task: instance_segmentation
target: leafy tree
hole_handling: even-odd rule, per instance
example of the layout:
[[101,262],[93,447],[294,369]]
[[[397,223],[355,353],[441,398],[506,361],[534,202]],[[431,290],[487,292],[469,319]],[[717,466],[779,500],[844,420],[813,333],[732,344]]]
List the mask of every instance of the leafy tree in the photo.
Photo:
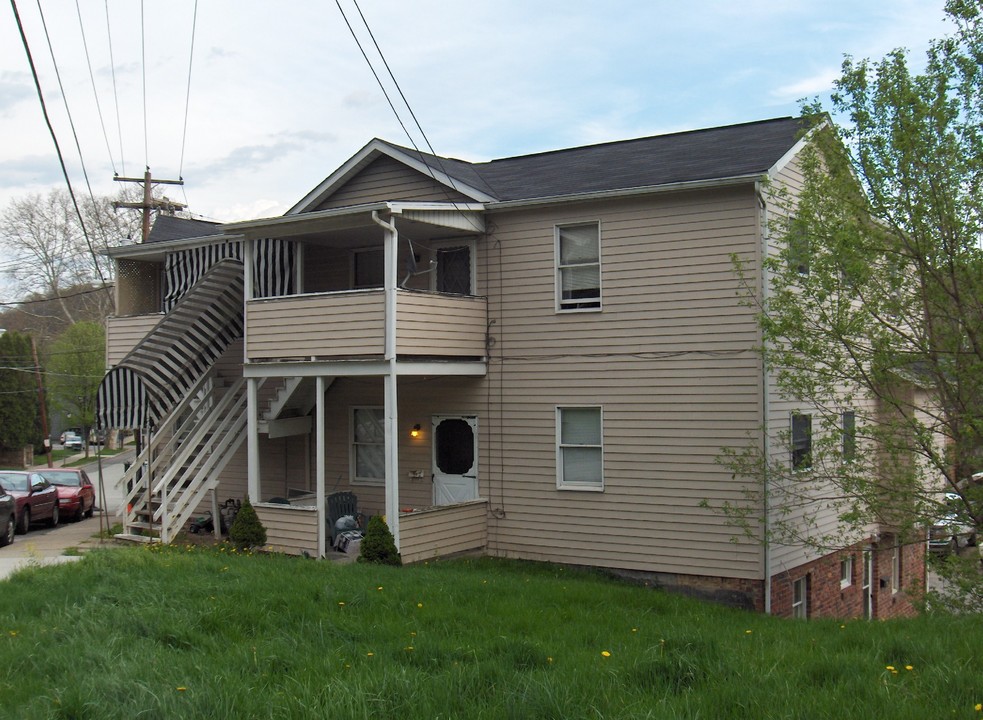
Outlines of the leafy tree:
[[[971,477],[983,469],[983,63],[983,1],[949,0],[945,9],[956,30],[952,36],[931,42],[923,72],[910,69],[906,52],[897,49],[879,61],[845,59],[831,102],[835,125],[818,102],[805,108],[815,122],[800,161],[804,180],[800,193],[791,196],[776,186],[771,189],[784,209],[770,227],[779,252],[764,263],[769,288],[764,299],[749,291],[749,302],[759,303],[764,356],[780,391],[814,417],[808,472],[792,470],[788,454],[768,456],[760,447],[729,450],[725,460],[737,474],[764,479],[771,504],[771,538],[837,548],[858,538],[873,521],[895,528],[901,540],[920,541],[926,526],[944,513],[943,491],[959,495],[958,520],[978,530],[983,526],[983,483]],[[840,525],[824,530],[802,524],[802,508],[821,502],[835,509]],[[978,558],[969,571],[969,602],[983,603],[983,583]],[[753,516],[732,508],[732,518],[750,528]],[[855,436],[844,424],[844,412],[855,412]],[[751,288],[753,270],[741,267]],[[791,446],[791,433],[779,434]]]
[[[8,261],[5,265],[14,290],[21,296],[32,294],[47,298],[63,299],[72,287],[90,285],[101,287],[112,281],[113,263],[105,253],[106,249],[139,239],[141,220],[139,213],[116,211],[110,197],[78,198],[81,221],[67,190],[54,189],[45,195],[35,194],[12,200],[0,215],[0,244]],[[99,303],[98,316],[105,317],[111,310],[112,297],[104,293],[92,293],[85,299],[90,303]],[[78,303],[59,301],[61,315],[70,323],[79,320]]]
[[37,445],[40,437],[38,391],[34,371],[34,365],[30,336],[15,332],[7,332],[0,335],[0,449],[19,449],[31,444]]
[[51,346],[47,365],[48,387],[52,404],[70,415],[73,422],[82,428],[86,454],[88,455],[88,432],[95,420],[97,390],[105,372],[105,331],[99,323],[81,322],[73,325],[60,336]]

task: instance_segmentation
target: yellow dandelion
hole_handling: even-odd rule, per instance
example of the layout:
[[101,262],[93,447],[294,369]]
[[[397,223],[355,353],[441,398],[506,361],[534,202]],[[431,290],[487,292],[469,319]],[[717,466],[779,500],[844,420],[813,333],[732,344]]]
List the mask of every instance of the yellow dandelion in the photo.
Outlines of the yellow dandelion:
[[414,648],[412,647],[414,646],[407,646],[406,648],[405,646],[405,651],[410,652],[412,652]]
[[632,632],[634,633],[638,631],[638,629],[636,628],[632,628],[631,631]]
[[416,632],[415,631],[411,631],[409,634],[414,637],[416,636]]
[[906,665],[905,668],[908,671],[913,671],[913,666],[909,664],[910,665]]
[[188,689],[184,686],[178,686],[176,689],[177,691],[182,692],[186,691]]
[[554,663],[553,662],[553,658],[550,656],[547,657],[547,662],[550,664]]
[[9,637],[15,637],[18,635],[18,631],[14,630],[10,630],[8,634],[11,636]]
[[977,712],[983,711],[983,703],[977,703],[974,708]]
[[377,591],[381,591],[383,590],[383,586],[378,586],[377,589]]
[[606,658],[611,656],[611,654],[610,652],[605,650],[601,652],[601,655]]
[[891,671],[895,671],[895,667],[892,665],[888,665],[884,667],[886,667],[886,670]]
[[417,607],[420,608],[424,607],[423,606],[423,603],[417,603]]
[[341,607],[345,606],[345,602],[343,601],[339,601],[338,604]]
[[745,631],[745,634],[749,634],[747,635],[754,633],[752,632],[754,631],[749,629]]
[[367,652],[367,657],[373,657],[374,655],[374,653],[372,652]]

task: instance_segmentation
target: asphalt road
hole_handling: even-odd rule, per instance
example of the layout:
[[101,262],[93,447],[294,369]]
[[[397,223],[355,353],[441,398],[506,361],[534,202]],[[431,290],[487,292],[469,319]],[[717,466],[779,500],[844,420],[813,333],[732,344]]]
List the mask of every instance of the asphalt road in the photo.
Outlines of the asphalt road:
[[0,581],[23,566],[54,564],[75,561],[79,556],[64,555],[67,549],[72,548],[82,549],[100,546],[104,542],[97,537],[101,531],[107,529],[117,520],[115,514],[124,497],[117,484],[124,471],[124,461],[132,460],[133,450],[108,458],[103,458],[101,477],[98,462],[93,462],[82,467],[96,486],[97,496],[96,507],[103,509],[91,518],[76,522],[65,522],[54,528],[49,528],[39,524],[34,524],[26,535],[17,535],[13,544],[0,548]]

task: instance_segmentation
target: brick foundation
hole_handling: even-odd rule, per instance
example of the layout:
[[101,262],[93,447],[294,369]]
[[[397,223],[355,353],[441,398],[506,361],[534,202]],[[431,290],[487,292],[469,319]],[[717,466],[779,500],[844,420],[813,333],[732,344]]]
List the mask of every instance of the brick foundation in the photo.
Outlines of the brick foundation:
[[607,569],[607,573],[636,584],[660,589],[669,592],[747,610],[762,612],[764,608],[764,583],[760,580],[756,580],[706,576]]
[[[870,585],[870,618],[881,619],[916,615],[917,611],[914,604],[920,598],[924,588],[926,551],[924,542],[913,543],[899,547],[901,568],[900,587],[894,588],[893,573],[895,542],[893,536],[883,535],[878,541],[868,540],[773,576],[771,588],[772,615],[793,617],[793,589],[795,582],[804,578],[806,582],[806,617],[864,618],[868,615],[864,577],[865,548],[870,551],[872,574]],[[847,557],[854,558],[849,585],[841,585],[841,561]]]

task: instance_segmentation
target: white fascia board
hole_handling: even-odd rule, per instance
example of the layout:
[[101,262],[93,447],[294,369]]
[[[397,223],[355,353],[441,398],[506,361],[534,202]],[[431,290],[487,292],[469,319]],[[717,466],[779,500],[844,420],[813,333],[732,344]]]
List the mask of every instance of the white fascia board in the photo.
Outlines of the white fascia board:
[[299,215],[285,215],[231,223],[227,224],[228,229],[253,237],[264,236],[268,233],[274,236],[277,230],[288,230],[303,225],[322,222],[329,228],[332,220],[344,219],[360,215],[366,215],[366,224],[371,224],[371,212],[376,211],[390,211],[390,204],[386,202],[377,202],[304,213]]
[[343,184],[378,157],[384,155],[396,160],[421,173],[430,176],[439,182],[480,202],[492,200],[490,196],[457,180],[411,156],[398,150],[378,139],[373,139],[311,191],[294,206],[287,211],[284,215],[294,215],[304,213],[308,208],[316,206],[335,189]]
[[829,125],[829,120],[820,123],[805,133],[769,170],[767,174],[769,179],[773,180],[788,164],[811,140],[813,135],[823,128]]
[[244,239],[243,235],[231,233],[227,234],[214,235],[137,244],[109,248],[104,253],[110,257],[132,259],[152,259],[161,258],[166,253],[193,248],[238,241]]
[[[311,377],[347,377],[386,376],[389,371],[389,362],[381,360],[350,360],[348,361],[320,361],[264,362],[244,363],[243,374],[246,378]],[[396,360],[397,376],[431,376],[482,377],[487,374],[487,363],[483,361],[418,361]]]
[[567,195],[486,203],[485,208],[487,212],[539,206],[599,200],[608,200],[627,197],[723,187],[751,184],[764,178],[764,172],[725,178],[671,183],[660,185],[582,193]]

